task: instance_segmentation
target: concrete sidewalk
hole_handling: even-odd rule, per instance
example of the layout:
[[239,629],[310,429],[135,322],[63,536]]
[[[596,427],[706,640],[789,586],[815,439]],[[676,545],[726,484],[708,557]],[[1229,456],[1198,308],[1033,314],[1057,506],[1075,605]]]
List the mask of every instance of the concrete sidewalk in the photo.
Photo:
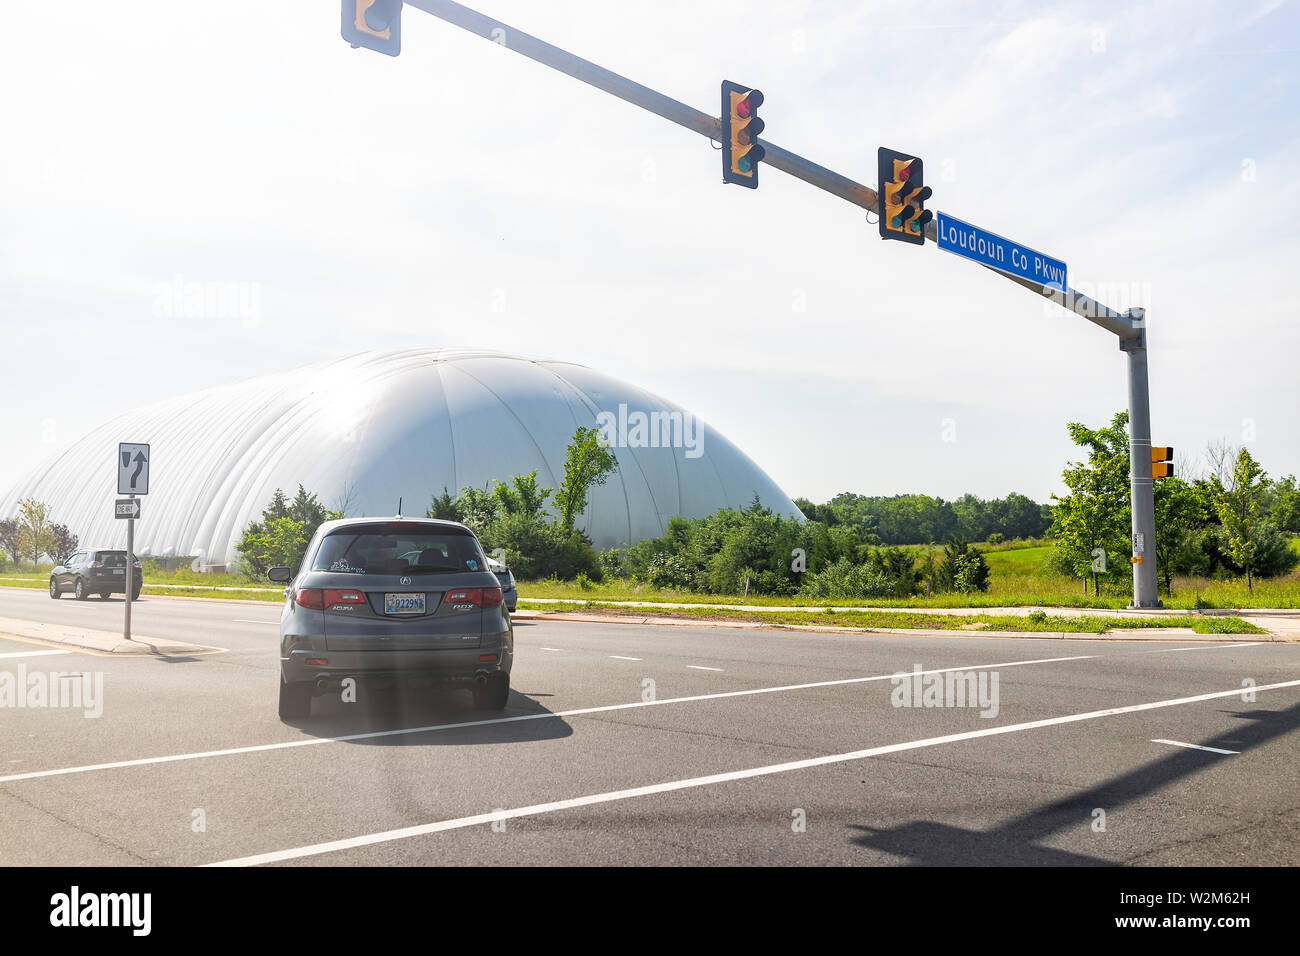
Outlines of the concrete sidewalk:
[[118,656],[185,657],[225,652],[223,648],[179,642],[173,640],[134,635],[132,640],[126,641],[121,633],[72,626],[0,617],[0,636],[15,637],[52,644],[78,648],[87,651]]

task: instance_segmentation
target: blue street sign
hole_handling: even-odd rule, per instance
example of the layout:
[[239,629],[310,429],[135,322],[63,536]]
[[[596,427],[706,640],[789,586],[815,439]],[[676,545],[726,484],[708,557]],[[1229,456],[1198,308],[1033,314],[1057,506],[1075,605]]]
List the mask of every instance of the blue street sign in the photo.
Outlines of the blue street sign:
[[1062,290],[1068,289],[1066,263],[940,212],[937,217],[938,247],[1006,273]]

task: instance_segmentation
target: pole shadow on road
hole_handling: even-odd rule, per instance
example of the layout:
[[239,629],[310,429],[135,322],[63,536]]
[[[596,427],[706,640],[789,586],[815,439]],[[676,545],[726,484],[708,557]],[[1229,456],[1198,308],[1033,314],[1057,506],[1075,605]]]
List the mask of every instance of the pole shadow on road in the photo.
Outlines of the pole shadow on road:
[[[862,834],[851,841],[856,845],[901,857],[915,866],[1120,866],[1123,861],[1041,846],[1041,841],[1063,831],[1091,826],[1093,809],[1102,808],[1112,819],[1122,808],[1224,760],[1238,758],[1177,747],[1166,756],[1072,796],[1043,805],[987,831],[972,830],[933,821],[914,821],[884,830],[856,824],[850,828]],[[1228,714],[1247,722],[1199,745],[1237,751],[1241,754],[1291,732],[1300,726],[1300,703],[1281,711],[1257,710]]]
[[[345,702],[337,691],[314,699],[310,718],[284,722],[310,735],[333,738],[357,734],[490,721],[473,726],[456,727],[342,742],[370,746],[464,746],[541,741],[572,736],[572,727],[567,721],[550,715],[550,710],[531,698],[550,695],[531,695],[512,690],[504,711],[486,711],[474,709],[470,691],[463,689],[440,689],[418,684],[367,688],[365,684],[358,685],[355,702]],[[528,719],[502,720],[523,717]]]

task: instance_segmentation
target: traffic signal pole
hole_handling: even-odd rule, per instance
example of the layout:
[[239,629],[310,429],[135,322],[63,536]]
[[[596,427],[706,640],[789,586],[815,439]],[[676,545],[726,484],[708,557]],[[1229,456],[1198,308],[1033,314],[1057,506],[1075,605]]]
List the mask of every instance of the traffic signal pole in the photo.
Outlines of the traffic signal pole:
[[[1120,313],[1072,289],[1053,288],[990,268],[993,273],[1027,288],[1116,335],[1129,358],[1130,448],[1132,506],[1134,607],[1159,607],[1154,540],[1154,514],[1150,452],[1151,443],[1145,331],[1141,309]],[[721,144],[722,119],[698,110],[452,0],[404,0],[406,5],[420,10],[628,102]],[[764,149],[762,162],[872,213],[881,213],[877,191],[760,138],[754,141]],[[927,238],[938,241],[937,222],[933,219],[924,226]]]
[[1154,504],[1154,484],[1152,474],[1151,435],[1146,339],[1144,324],[1144,309],[1131,309],[1131,313],[1138,333],[1135,337],[1121,340],[1120,347],[1128,356],[1130,490],[1132,541],[1133,601],[1131,607],[1160,607],[1156,558]]

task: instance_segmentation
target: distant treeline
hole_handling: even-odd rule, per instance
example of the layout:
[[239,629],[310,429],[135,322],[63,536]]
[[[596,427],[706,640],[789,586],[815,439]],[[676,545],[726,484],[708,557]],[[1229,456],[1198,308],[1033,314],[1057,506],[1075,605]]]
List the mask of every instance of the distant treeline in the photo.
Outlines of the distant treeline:
[[1052,506],[1034,502],[1026,496],[1013,492],[1000,499],[982,499],[969,493],[952,502],[920,494],[871,497],[845,492],[824,504],[815,504],[805,498],[795,499],[795,503],[807,518],[830,526],[847,525],[854,528],[862,541],[875,544],[905,545],[947,542],[954,537],[969,541],[987,541],[996,534],[1005,539],[1042,537],[1053,524]]

